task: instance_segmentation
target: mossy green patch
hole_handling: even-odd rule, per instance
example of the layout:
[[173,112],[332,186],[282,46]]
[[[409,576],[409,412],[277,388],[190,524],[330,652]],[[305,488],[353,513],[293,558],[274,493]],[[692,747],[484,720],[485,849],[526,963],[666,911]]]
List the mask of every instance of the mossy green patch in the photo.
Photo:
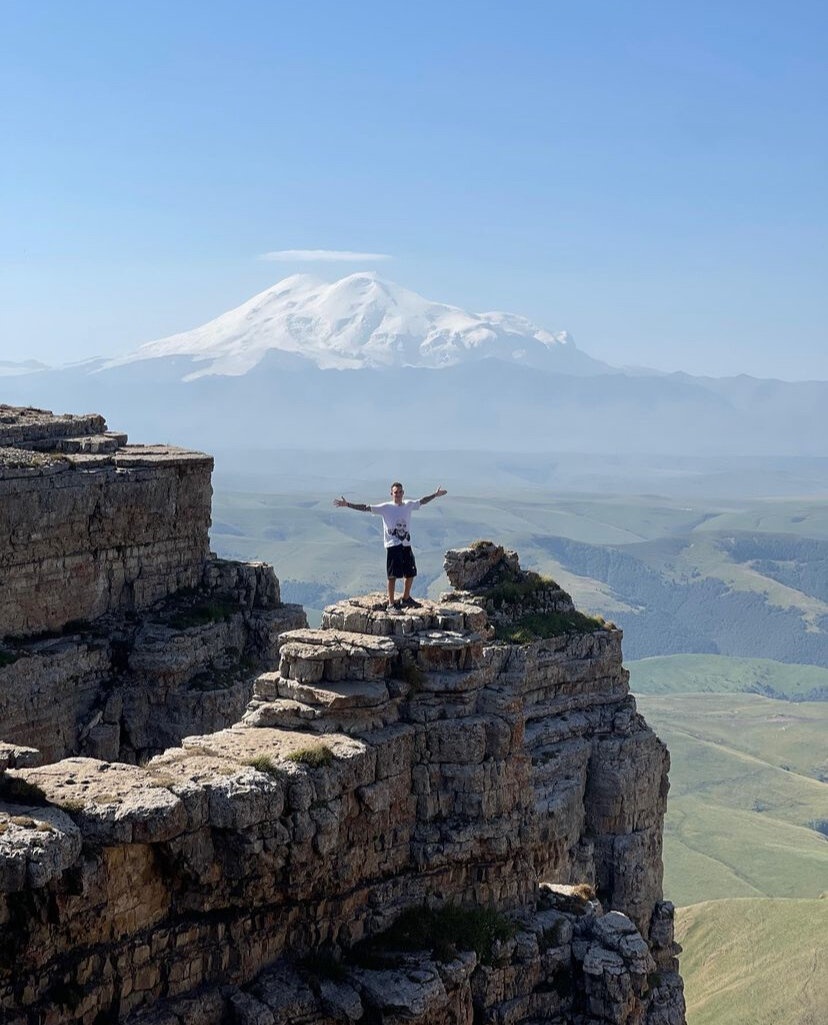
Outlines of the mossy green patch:
[[386,932],[359,945],[353,954],[360,963],[372,962],[381,963],[385,952],[408,952],[428,950],[440,961],[450,961],[461,951],[473,950],[483,964],[492,964],[494,944],[511,939],[517,930],[515,924],[493,908],[466,908],[450,904],[436,910],[424,907],[411,908],[404,912]]
[[499,640],[519,644],[529,643],[538,639],[545,639],[570,634],[582,634],[612,628],[602,618],[589,616],[577,611],[569,612],[550,612],[529,614],[509,623],[495,624],[495,637]]
[[519,603],[532,596],[544,588],[557,586],[554,581],[533,571],[527,571],[519,576],[505,579],[485,590],[484,594],[485,598],[492,601],[496,607]]

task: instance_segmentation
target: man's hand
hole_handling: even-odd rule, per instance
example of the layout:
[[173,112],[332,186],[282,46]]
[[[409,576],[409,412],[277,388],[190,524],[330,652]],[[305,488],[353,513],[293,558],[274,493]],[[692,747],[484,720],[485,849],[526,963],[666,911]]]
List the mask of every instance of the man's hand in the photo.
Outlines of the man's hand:
[[349,503],[342,495],[341,497],[333,500],[333,504],[337,507],[346,507],[358,511],[370,512],[371,508],[370,505],[362,503]]
[[426,504],[436,498],[441,497],[447,494],[447,491],[440,485],[437,490],[433,493],[424,497],[420,501],[420,505]]

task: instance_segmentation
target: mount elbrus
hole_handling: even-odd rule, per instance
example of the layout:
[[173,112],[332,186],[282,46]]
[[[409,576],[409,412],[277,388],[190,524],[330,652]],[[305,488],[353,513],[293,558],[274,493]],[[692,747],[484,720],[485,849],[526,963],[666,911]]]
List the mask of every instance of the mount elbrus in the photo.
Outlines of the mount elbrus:
[[[5,401],[57,407],[118,408],[121,423],[134,435],[166,437],[217,451],[275,448],[433,450],[606,452],[609,438],[614,450],[689,455],[823,456],[822,436],[813,430],[828,402],[828,383],[757,380],[746,376],[716,378],[610,366],[580,350],[566,331],[549,330],[516,313],[476,313],[427,299],[372,272],[360,272],[329,284],[305,275],[292,275],[199,327],[145,344],[117,359],[91,358],[62,367],[0,363]],[[398,423],[402,398],[407,410],[433,410],[402,429],[377,434],[376,423]],[[273,410],[284,429],[274,432]]]
[[55,416],[38,410],[0,407],[0,978],[0,1018],[9,1025],[122,1022],[163,1025],[388,1023],[526,1025],[683,1025],[684,1008],[670,904],[662,899],[662,828],[667,790],[668,752],[637,713],[621,661],[621,631],[578,612],[556,583],[521,569],[516,554],[486,540],[446,553],[450,593],[401,614],[388,614],[381,595],[354,597],[326,608],[321,629],[308,629],[302,608],[283,604],[270,566],[217,560],[208,552],[211,459],[169,446],[130,446],[98,416]]

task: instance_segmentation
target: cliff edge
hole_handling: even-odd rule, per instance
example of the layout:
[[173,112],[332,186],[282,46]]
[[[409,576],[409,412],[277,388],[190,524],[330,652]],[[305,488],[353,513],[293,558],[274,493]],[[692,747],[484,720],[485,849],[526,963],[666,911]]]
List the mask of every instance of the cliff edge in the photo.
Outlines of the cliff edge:
[[[308,630],[301,608],[283,605],[270,567],[217,560],[209,554],[209,458],[166,448],[132,450],[98,418],[66,418],[0,408],[0,581],[18,596],[0,603],[0,741],[0,1017],[11,1024],[121,1021],[151,1025],[246,1023],[418,1022],[423,1024],[684,1025],[684,1008],[670,904],[661,898],[661,846],[669,761],[666,749],[636,711],[621,660],[621,631],[577,611],[556,583],[521,569],[517,554],[485,541],[446,553],[451,593],[401,613],[388,612],[381,594],[351,598],[326,608],[320,630]],[[58,562],[84,568],[78,589]]]

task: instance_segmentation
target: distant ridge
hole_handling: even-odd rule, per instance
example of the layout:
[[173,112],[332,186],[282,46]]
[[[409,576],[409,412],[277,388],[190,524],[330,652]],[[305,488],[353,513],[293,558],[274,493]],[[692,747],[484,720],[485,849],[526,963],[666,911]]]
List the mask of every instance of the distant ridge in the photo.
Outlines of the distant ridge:
[[714,378],[609,366],[578,349],[567,331],[551,331],[516,313],[475,313],[427,299],[372,272],[359,272],[327,284],[307,275],[290,276],[200,327],[151,342],[118,358],[92,358],[58,368],[0,367],[3,401],[56,409],[99,408],[117,416],[129,433],[223,450],[302,448],[326,451],[371,447],[398,450],[618,453],[700,456],[823,457],[824,411],[828,406],[828,382],[784,382],[746,377]]

